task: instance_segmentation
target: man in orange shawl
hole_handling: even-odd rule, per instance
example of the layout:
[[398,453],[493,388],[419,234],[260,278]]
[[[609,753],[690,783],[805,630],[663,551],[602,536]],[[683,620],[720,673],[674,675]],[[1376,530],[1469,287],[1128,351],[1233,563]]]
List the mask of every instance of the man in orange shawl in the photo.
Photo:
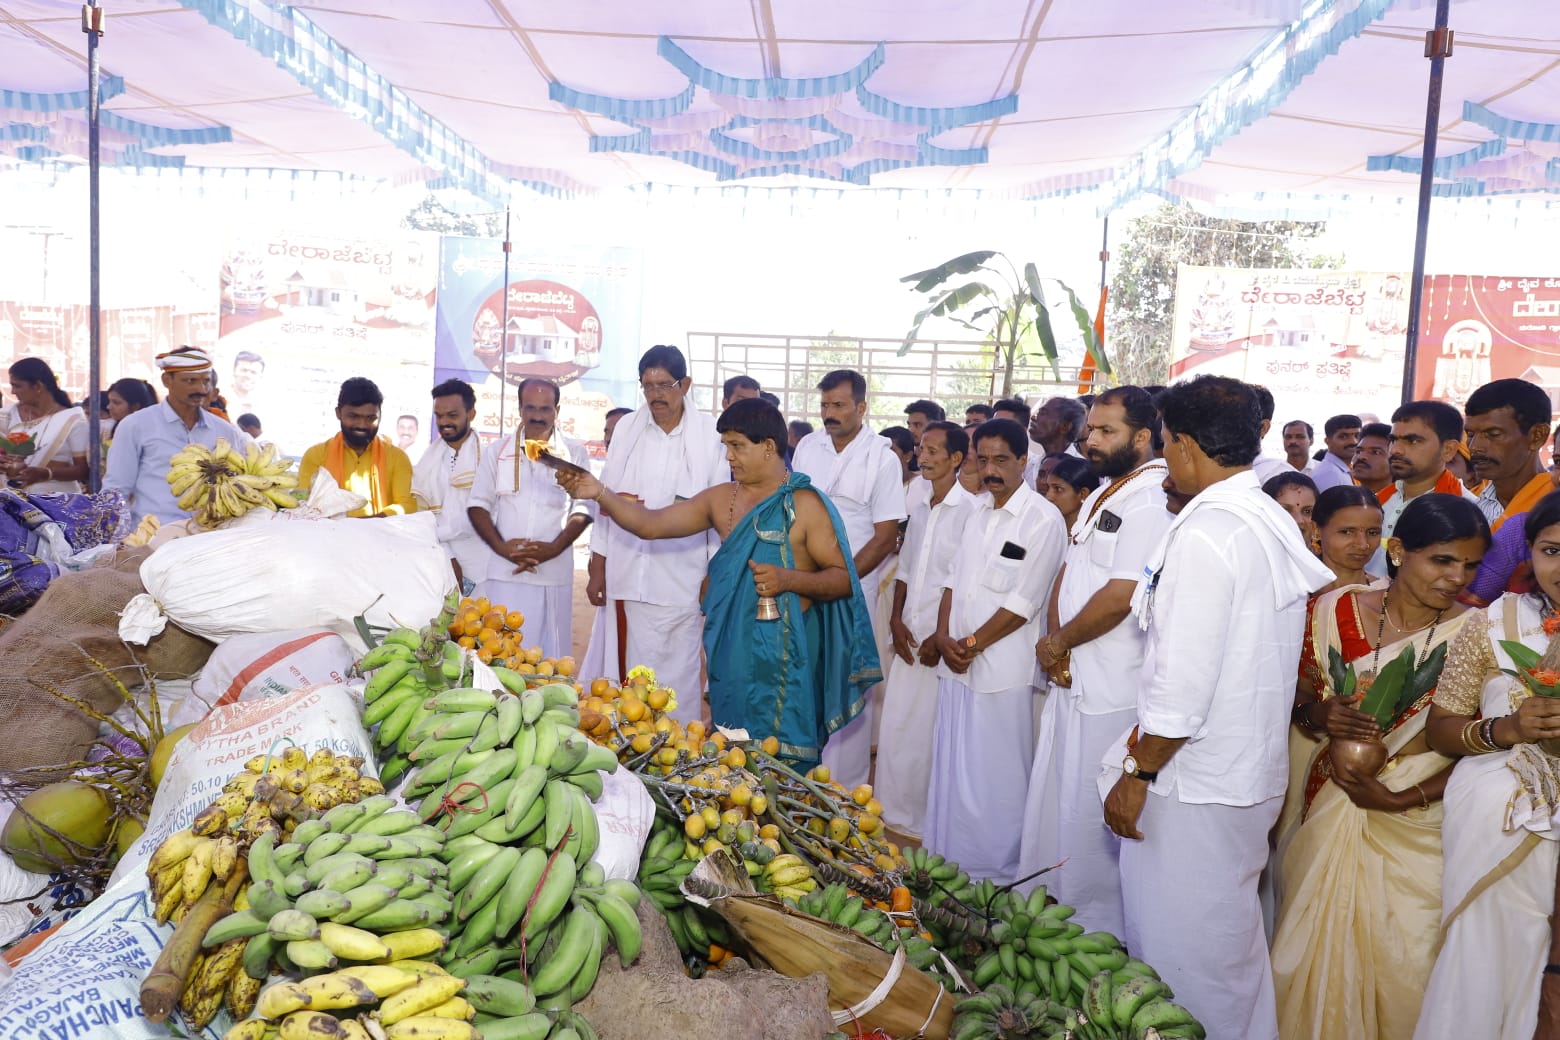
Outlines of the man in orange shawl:
[[1460,598],[1465,602],[1482,607],[1507,591],[1530,591],[1532,569],[1522,521],[1529,510],[1555,487],[1551,475],[1544,467],[1540,455],[1550,435],[1551,402],[1545,390],[1523,379],[1509,378],[1492,381],[1475,390],[1465,405],[1465,434],[1472,465],[1478,476],[1489,481],[1480,496],[1480,507],[1490,521],[1495,540],[1476,576]]
[[1465,498],[1478,505],[1479,499],[1446,466],[1457,453],[1464,426],[1462,415],[1453,406],[1440,401],[1422,400],[1401,405],[1392,415],[1392,438],[1388,462],[1393,481],[1376,492],[1384,513],[1382,534],[1383,542],[1391,537],[1398,517],[1409,502],[1426,493],[1441,493]]
[[406,453],[378,434],[383,395],[371,380],[355,376],[342,383],[335,412],[342,429],[337,435],[308,449],[301,459],[299,477],[301,487],[309,487],[317,471],[323,468],[346,490],[362,496],[367,502],[363,507],[348,514],[353,517],[379,517],[412,513],[416,509],[411,491],[412,465]]

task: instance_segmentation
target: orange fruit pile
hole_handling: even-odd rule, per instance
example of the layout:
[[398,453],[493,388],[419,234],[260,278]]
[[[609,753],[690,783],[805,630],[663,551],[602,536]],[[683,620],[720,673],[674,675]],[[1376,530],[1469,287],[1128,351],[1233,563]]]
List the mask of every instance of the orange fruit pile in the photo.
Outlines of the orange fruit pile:
[[486,597],[467,597],[460,600],[448,633],[461,647],[475,650],[477,656],[484,664],[504,666],[520,674],[531,674],[569,678],[574,675],[576,661],[571,657],[547,658],[539,646],[523,647],[523,627],[525,620],[523,613],[489,601]]

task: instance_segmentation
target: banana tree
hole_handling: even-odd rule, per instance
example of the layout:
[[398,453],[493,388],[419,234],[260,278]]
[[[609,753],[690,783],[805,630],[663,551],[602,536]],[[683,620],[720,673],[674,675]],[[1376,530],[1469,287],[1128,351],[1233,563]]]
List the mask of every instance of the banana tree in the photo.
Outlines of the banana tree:
[[[905,276],[900,281],[912,284],[913,290],[931,298],[929,304],[917,313],[897,355],[904,356],[914,345],[924,321],[930,317],[945,317],[983,336],[994,348],[1003,371],[1002,397],[1011,397],[1014,371],[1020,359],[1038,353],[1047,359],[1059,380],[1060,376],[1057,345],[1042,281],[1034,263],[1026,263],[1021,272],[1008,256],[996,251],[977,251],[958,256],[933,268]],[[1065,295],[1073,318],[1100,374],[1109,376],[1110,369],[1089,314],[1073,290],[1058,279],[1044,279],[1055,283]]]

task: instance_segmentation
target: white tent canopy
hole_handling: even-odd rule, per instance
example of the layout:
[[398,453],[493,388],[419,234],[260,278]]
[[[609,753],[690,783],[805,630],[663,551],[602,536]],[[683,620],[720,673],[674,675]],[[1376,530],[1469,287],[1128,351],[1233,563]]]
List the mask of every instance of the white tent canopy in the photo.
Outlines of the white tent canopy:
[[[1146,191],[1239,207],[1258,193],[1301,201],[1321,195],[1410,195],[1415,190],[1428,63],[1421,57],[1429,0],[974,0],[675,0],[311,0],[288,7],[262,0],[106,0],[104,160],[118,165],[328,171],[379,181],[457,186],[498,201],[517,183],[551,194],[577,195],[656,185],[704,188],[799,185],[925,191],[972,189],[1027,198],[1093,190],[1103,211]],[[1560,6],[1549,0],[1455,0],[1458,52],[1448,63],[1442,168],[1446,193],[1544,192],[1560,188],[1555,99]],[[0,0],[0,156],[23,162],[73,162],[85,154],[84,39],[77,4],[54,0]]]

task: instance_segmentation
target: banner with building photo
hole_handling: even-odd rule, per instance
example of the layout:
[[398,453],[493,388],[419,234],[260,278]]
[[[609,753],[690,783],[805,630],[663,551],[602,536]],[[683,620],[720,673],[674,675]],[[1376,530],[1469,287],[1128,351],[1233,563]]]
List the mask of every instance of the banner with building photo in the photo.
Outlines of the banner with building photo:
[[1473,391],[1491,379],[1522,378],[1542,386],[1550,395],[1553,411],[1560,414],[1560,278],[1471,275],[1430,275],[1425,280],[1420,337],[1415,369],[1415,397],[1435,397],[1462,408]]
[[1173,380],[1208,373],[1230,376],[1267,387],[1276,399],[1275,421],[1264,448],[1272,454],[1280,443],[1282,424],[1299,418],[1311,422],[1320,441],[1322,423],[1331,415],[1345,413],[1389,415],[1401,397],[1410,276],[1402,273],[1298,269],[1232,269],[1180,265],[1177,282],[1170,374]]
[[221,297],[215,360],[219,386],[232,418],[250,412],[260,419],[265,436],[293,456],[340,431],[334,412],[340,384],[353,375],[371,378],[384,394],[380,431],[416,459],[432,435],[430,391],[433,385],[431,332],[435,307],[437,239],[433,234],[407,232],[377,239],[281,231],[242,237],[229,245],[220,273]]
[[521,247],[510,253],[508,285],[504,285],[504,255],[500,240],[450,237],[442,239],[435,344],[435,381],[460,377],[475,386],[478,398],[477,430],[488,436],[511,432],[519,421],[516,386],[527,377],[547,378],[560,384],[562,399],[559,424],[565,435],[589,442],[601,439],[605,412],[616,406],[638,406],[637,360],[643,349],[639,334],[643,274],[638,250],[625,247]]
[[[146,379],[161,391],[154,356],[182,344],[209,346],[215,339],[216,313],[180,313],[171,305],[105,308],[101,312],[101,390],[122,377]],[[81,304],[42,306],[16,301],[0,301],[0,359],[5,365],[24,357],[38,357],[49,364],[64,391],[74,400],[84,399],[90,390],[89,307]]]

